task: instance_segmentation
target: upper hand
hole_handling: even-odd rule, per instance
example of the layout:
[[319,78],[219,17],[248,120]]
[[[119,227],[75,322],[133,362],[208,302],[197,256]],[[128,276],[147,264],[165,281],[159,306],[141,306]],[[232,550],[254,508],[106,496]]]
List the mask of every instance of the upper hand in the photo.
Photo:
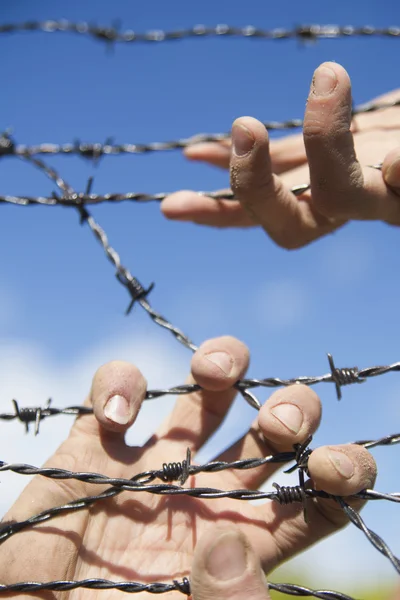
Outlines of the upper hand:
[[[315,72],[306,108],[302,135],[294,135],[270,142],[263,124],[250,116],[235,120],[232,129],[233,148],[231,141],[198,144],[188,147],[184,152],[189,159],[202,161],[225,168],[230,167],[231,187],[238,201],[219,201],[187,191],[178,192],[167,197],[160,208],[168,218],[221,227],[261,225],[277,244],[288,249],[301,247],[343,225],[349,220],[381,220],[394,225],[400,225],[400,111],[398,107],[351,117],[351,83],[347,72],[337,63],[324,63]],[[291,186],[311,182],[311,190],[298,197],[290,192]],[[381,102],[389,102],[400,98],[400,89],[374,100]],[[383,162],[382,172],[368,166]],[[336,80],[329,84],[326,73],[332,72]],[[326,86],[318,95],[316,81]]]
[[[216,540],[221,527],[246,536],[248,545],[266,571],[346,524],[347,519],[337,504],[330,500],[317,499],[308,503],[308,525],[304,521],[301,503],[284,506],[269,501],[257,506],[245,501],[224,498],[207,500],[185,496],[158,496],[145,492],[123,492],[117,496],[94,504],[88,509],[66,514],[17,533],[0,546],[0,578],[3,583],[65,579],[103,578],[120,581],[169,582],[190,574],[195,546],[203,534]],[[143,471],[160,468],[164,462],[181,461],[188,446],[194,455],[221,424],[235,396],[234,383],[244,375],[249,363],[248,349],[242,343],[230,336],[206,341],[193,356],[191,374],[187,381],[199,383],[204,389],[178,399],[168,419],[143,447],[128,447],[124,439],[125,431],[134,423],[146,392],[146,381],[135,366],[121,362],[108,363],[97,371],[86,404],[93,406],[94,414],[78,417],[68,438],[46,465],[70,470],[102,473],[112,477],[130,477]],[[321,403],[316,393],[306,386],[297,384],[275,392],[262,407],[248,433],[224,452],[219,458],[228,461],[252,457],[256,458],[291,449],[295,443],[302,442],[317,429],[321,416]],[[338,447],[323,447],[314,451],[309,460],[310,475],[315,486],[333,494],[347,496],[373,486],[376,473],[373,458],[362,446],[343,445]],[[36,475],[2,521],[21,521],[44,510],[82,497],[99,493],[106,487],[73,480],[47,479]],[[216,487],[220,489],[256,488],[272,477],[279,465],[271,463],[255,469],[222,471],[217,475],[201,473],[190,477],[185,487]],[[79,590],[40,597],[52,598],[119,599],[119,591],[86,591]],[[207,543],[202,542],[197,553],[206,561]],[[220,569],[222,557],[215,559],[215,569]],[[199,588],[196,567],[193,574],[195,585]],[[360,508],[361,502],[357,499],[352,505]]]

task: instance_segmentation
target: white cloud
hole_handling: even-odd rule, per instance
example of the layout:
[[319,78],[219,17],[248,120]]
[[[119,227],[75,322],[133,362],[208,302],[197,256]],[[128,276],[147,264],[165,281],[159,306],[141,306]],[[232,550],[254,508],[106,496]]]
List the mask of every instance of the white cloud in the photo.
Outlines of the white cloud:
[[309,305],[309,300],[306,287],[299,281],[292,279],[282,279],[275,281],[270,281],[261,287],[255,297],[256,301],[255,308],[259,317],[260,322],[272,329],[281,329],[289,327],[301,321]]

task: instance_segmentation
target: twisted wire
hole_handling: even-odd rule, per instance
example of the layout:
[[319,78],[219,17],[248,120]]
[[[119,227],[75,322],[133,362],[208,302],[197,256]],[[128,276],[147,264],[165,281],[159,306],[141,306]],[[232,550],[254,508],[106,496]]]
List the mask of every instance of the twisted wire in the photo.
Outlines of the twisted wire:
[[[38,582],[21,582],[8,585],[0,584],[0,593],[43,591],[69,591],[77,588],[106,590],[104,589],[114,589],[122,591],[126,593],[136,593],[145,591],[149,593],[158,594],[174,591],[178,591],[188,596],[191,594],[190,582],[188,578],[183,578],[181,581],[175,580],[171,583],[158,583],[145,584],[137,582],[114,582],[109,580],[96,578],[92,578],[78,581],[64,580],[53,581],[44,583]],[[356,600],[345,594],[339,592],[326,590],[314,590],[307,587],[289,583],[269,583],[267,585],[270,591],[271,590],[299,597],[312,597],[323,600]]]
[[[400,370],[400,362],[385,366],[368,367],[363,369],[351,368],[338,368],[334,366],[332,355],[328,354],[329,363],[333,370],[330,374],[313,377],[302,376],[285,380],[278,378],[254,379],[242,379],[234,385],[240,393],[247,392],[249,388],[260,387],[275,387],[288,386],[300,383],[310,386],[320,383],[335,383],[338,400],[342,397],[341,386],[364,382],[368,378],[382,375]],[[38,406],[20,407],[15,399],[13,399],[14,413],[0,413],[0,420],[7,421],[18,420],[24,424],[28,433],[30,423],[35,423],[35,435],[39,434],[39,426],[41,421],[49,417],[60,415],[69,415],[80,416],[94,413],[92,408],[83,406],[73,406],[62,408],[50,407],[51,400],[43,407]],[[152,400],[167,395],[185,395],[202,390],[201,386],[197,384],[184,384],[165,389],[146,390],[145,400]],[[354,443],[363,445],[368,448],[372,448],[378,445],[392,445],[400,442],[400,434],[394,434],[378,440],[367,440]],[[255,397],[245,398],[250,405],[257,409],[261,406],[259,402]],[[350,378],[347,373],[353,373]]]
[[[161,202],[171,193],[154,193],[154,194],[135,192],[121,193],[95,194],[77,193],[75,192],[67,198],[61,198],[54,196],[49,197],[37,196],[39,197],[7,195],[0,196],[0,203],[6,203],[21,206],[35,205],[50,206],[59,206],[80,207],[84,205],[107,203],[117,203],[127,201],[131,201],[139,203]],[[200,195],[209,197],[215,200],[227,200],[232,201],[236,200],[234,193],[230,190],[224,191],[202,191],[196,192]],[[298,196],[304,193],[310,189],[310,183],[297,185],[292,187],[291,191],[294,195]]]
[[[231,132],[221,132],[223,133],[198,134],[185,138],[161,142],[112,144],[110,140],[104,143],[83,143],[79,141],[61,144],[47,143],[32,145],[20,144],[16,145],[7,135],[8,143],[4,138],[2,144],[0,136],[0,157],[5,155],[28,156],[41,154],[52,155],[60,154],[67,155],[76,155],[97,161],[103,156],[117,156],[123,154],[147,154],[152,152],[167,151],[183,149],[196,144],[207,142],[219,142],[230,139]],[[353,109],[353,116],[369,113],[400,106],[400,99],[388,102],[369,102],[358,106]],[[304,120],[295,118],[282,121],[264,121],[263,124],[268,131],[281,131],[301,128]]]
[[358,512],[352,507],[341,497],[336,497],[337,501],[352,523],[363,532],[372,545],[391,562],[397,572],[400,574],[400,559],[396,557],[388,546],[379,535],[367,527],[365,523]]
[[[116,278],[128,291],[131,297],[131,301],[127,309],[127,315],[131,310],[135,302],[138,302],[156,324],[170,331],[178,341],[194,352],[197,348],[189,338],[185,334],[152,308],[147,299],[148,294],[154,285],[152,283],[146,290],[142,285],[138,279],[133,276],[127,268],[123,266],[119,255],[109,242],[106,233],[91,215],[83,204],[77,205],[81,220],[81,224],[87,223],[89,227],[101,245],[107,257],[113,265],[116,271]],[[28,156],[21,156],[20,158],[32,164],[41,170],[47,177],[53,181],[66,197],[67,199],[75,194],[72,188],[55,170],[36,157]],[[89,179],[89,188],[92,183]]]
[[[89,483],[100,484],[111,483],[112,487],[97,495],[85,497],[58,507],[53,507],[23,521],[7,523],[0,529],[0,543],[4,542],[17,533],[29,527],[46,521],[67,512],[76,511],[87,508],[97,501],[115,496],[125,490],[136,492],[148,492],[159,495],[182,495],[199,498],[213,499],[218,498],[229,498],[239,500],[267,499],[276,501],[282,505],[290,504],[294,502],[301,502],[305,510],[307,498],[329,498],[337,501],[352,523],[362,530],[373,546],[391,561],[396,570],[400,573],[400,561],[394,554],[380,536],[368,528],[357,511],[346,503],[343,498],[312,488],[305,489],[304,485],[296,486],[281,486],[274,483],[275,492],[262,492],[258,490],[241,489],[237,490],[222,490],[207,487],[189,488],[183,488],[179,486],[164,484],[155,485],[143,484],[144,479],[150,481],[151,477],[155,475],[162,479],[164,475],[163,470],[138,474],[129,480],[122,478],[108,478],[104,475],[93,473],[77,473],[55,468],[40,468],[19,464],[13,465],[1,462],[0,471],[12,471],[27,475],[39,474],[49,478],[62,479],[73,479]],[[400,503],[400,493],[387,494],[372,490],[364,490],[350,497],[368,500],[389,500]],[[281,456],[264,459],[262,464],[269,462],[283,461]],[[192,475],[192,465],[187,465],[188,472]],[[180,468],[177,473],[177,477],[183,476]],[[260,461],[256,460],[254,465],[259,467]],[[201,466],[197,472],[205,470]],[[225,468],[232,468],[231,464]]]
[[20,23],[11,23],[0,25],[0,34],[8,34],[20,32],[35,32],[39,31],[47,33],[66,32],[89,36],[97,40],[109,43],[121,42],[126,43],[156,43],[194,38],[225,37],[236,37],[269,40],[296,39],[303,41],[315,41],[319,39],[329,39],[360,36],[369,38],[373,36],[395,38],[400,37],[400,27],[396,26],[383,27],[363,26],[344,26],[334,25],[304,24],[292,29],[284,28],[262,29],[250,25],[242,27],[238,27],[221,24],[214,26],[196,25],[190,28],[171,31],[154,30],[141,33],[131,30],[121,31],[115,26],[99,26],[86,22],[74,22],[64,19],[59,20],[27,21]]

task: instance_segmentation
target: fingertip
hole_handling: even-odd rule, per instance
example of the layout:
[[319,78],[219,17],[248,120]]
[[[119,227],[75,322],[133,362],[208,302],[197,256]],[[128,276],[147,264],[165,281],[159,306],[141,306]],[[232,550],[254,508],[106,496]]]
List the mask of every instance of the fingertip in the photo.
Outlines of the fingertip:
[[302,442],[315,432],[319,425],[321,419],[322,409],[319,397],[310,387],[300,384],[295,384],[286,388],[276,391],[261,408],[258,417],[259,426],[265,438],[280,450],[290,450],[294,444]]
[[330,494],[345,496],[349,496],[367,488],[373,488],[377,473],[377,469],[376,464],[372,456],[363,446],[349,445],[319,447],[309,457],[308,465],[310,476],[317,487],[322,490]]
[[259,559],[249,541],[241,531],[235,527],[224,529],[216,527],[207,530],[201,537],[196,547],[192,564],[191,585],[194,600],[213,600],[217,597],[221,600],[229,600],[233,597],[240,600],[250,597],[254,600],[269,600],[268,587]]
[[344,67],[338,63],[331,61],[325,61],[318,66],[314,71],[311,86],[311,92],[315,94],[316,88],[316,84],[317,80],[332,72],[333,72],[333,77],[332,84],[329,91],[334,92],[337,88],[338,85],[343,86],[347,86],[351,87],[351,81],[350,77],[348,73]]
[[131,364],[120,361],[112,361],[99,368],[93,379],[90,398],[94,414],[100,426],[109,431],[123,433],[132,425],[136,418],[146,394],[147,382],[137,367]]
[[239,128],[243,130],[250,136],[253,141],[253,144],[268,143],[269,139],[268,132],[265,126],[260,121],[253,117],[247,116],[236,118],[232,125],[232,148],[236,155],[235,148],[237,145],[235,141],[235,134]]
[[204,388],[210,391],[222,391],[227,389],[243,376],[247,369],[249,364],[249,351],[246,345],[235,338],[228,336],[208,340],[201,345],[197,352],[193,356],[191,365],[192,375],[195,381]]
[[160,207],[161,211],[166,218],[177,220],[181,219],[183,220],[189,216],[193,211],[197,209],[199,204],[201,205],[204,201],[200,195],[195,192],[188,190],[180,190],[180,191],[169,194],[161,203]]
[[230,139],[224,140],[213,142],[201,142],[193,144],[185,148],[183,152],[184,155],[188,160],[195,161],[205,162],[221,168],[229,168],[231,141]]

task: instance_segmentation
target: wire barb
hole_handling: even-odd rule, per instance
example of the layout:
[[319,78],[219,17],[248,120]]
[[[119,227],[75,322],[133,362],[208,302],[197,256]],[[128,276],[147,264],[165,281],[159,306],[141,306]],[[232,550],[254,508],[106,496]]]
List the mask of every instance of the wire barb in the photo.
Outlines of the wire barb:
[[332,355],[327,353],[330,369],[331,369],[332,379],[335,384],[337,396],[338,400],[341,400],[342,396],[341,387],[345,385],[356,383],[361,383],[365,382],[365,378],[360,377],[360,373],[357,367],[347,368],[339,368],[335,367],[334,361]]

